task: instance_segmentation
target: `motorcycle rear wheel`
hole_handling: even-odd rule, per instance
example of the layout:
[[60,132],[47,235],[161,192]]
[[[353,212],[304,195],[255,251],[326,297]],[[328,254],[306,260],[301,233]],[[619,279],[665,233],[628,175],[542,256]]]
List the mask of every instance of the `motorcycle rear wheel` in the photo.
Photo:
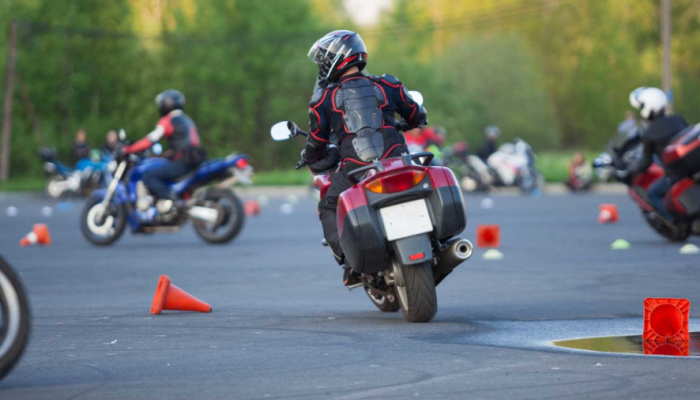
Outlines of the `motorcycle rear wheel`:
[[204,195],[204,201],[198,205],[206,207],[210,205],[225,213],[219,225],[215,225],[201,220],[194,220],[193,225],[198,236],[208,243],[213,244],[224,244],[229,242],[235,238],[243,228],[245,220],[245,215],[243,205],[239,197],[234,194],[230,189],[208,189]]
[[17,275],[7,263],[0,256],[0,303],[2,314],[0,329],[0,380],[9,373],[20,359],[28,341],[30,326],[30,313],[28,300],[24,288]]
[[395,295],[394,297],[394,301],[389,301],[389,299],[383,296],[379,296],[379,298],[377,298],[371,293],[369,289],[365,288],[365,291],[371,301],[380,311],[385,312],[396,312],[401,308]]
[[414,265],[403,266],[398,261],[394,260],[394,272],[396,280],[395,292],[397,300],[407,321],[412,322],[428,322],[433,319],[436,314],[438,309],[437,296],[431,264],[430,262]]

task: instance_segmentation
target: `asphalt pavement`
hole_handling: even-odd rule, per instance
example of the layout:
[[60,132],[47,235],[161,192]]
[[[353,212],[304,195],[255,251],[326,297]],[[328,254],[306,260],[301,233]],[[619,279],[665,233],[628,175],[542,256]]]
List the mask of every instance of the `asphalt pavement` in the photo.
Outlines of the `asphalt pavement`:
[[[433,323],[407,324],[400,313],[387,314],[377,311],[361,290],[349,292],[342,285],[341,270],[321,244],[322,234],[313,199],[303,198],[289,210],[285,198],[272,198],[258,217],[248,219],[240,236],[228,246],[205,245],[188,225],[180,233],[145,236],[126,235],[112,247],[98,248],[83,240],[79,230],[80,200],[58,203],[27,195],[0,195],[0,252],[20,273],[32,301],[33,323],[30,345],[18,367],[0,383],[0,399],[219,399],[330,398],[334,399],[391,398],[547,399],[612,398],[700,398],[700,359],[590,353],[554,348],[550,341],[591,336],[629,335],[642,333],[642,301],[648,297],[679,297],[691,300],[691,330],[700,330],[694,319],[700,317],[700,255],[679,255],[680,245],[666,242],[645,225],[632,201],[623,195],[544,196],[537,198],[513,196],[495,197],[492,209],[481,208],[482,196],[467,197],[468,227],[462,236],[473,241],[477,224],[501,224],[503,260],[484,261],[480,249],[438,287],[439,311]],[[169,275],[173,283],[214,306],[211,314],[168,312],[158,316],[148,313],[159,275]],[[20,248],[17,242],[38,222],[48,223],[53,241],[52,246]],[[600,203],[616,203],[621,211],[619,224],[601,226],[596,222]],[[630,250],[611,251],[610,244],[621,237],[632,243]],[[7,206],[17,207],[17,216],[7,217]],[[52,216],[41,214],[44,206],[52,207]]]

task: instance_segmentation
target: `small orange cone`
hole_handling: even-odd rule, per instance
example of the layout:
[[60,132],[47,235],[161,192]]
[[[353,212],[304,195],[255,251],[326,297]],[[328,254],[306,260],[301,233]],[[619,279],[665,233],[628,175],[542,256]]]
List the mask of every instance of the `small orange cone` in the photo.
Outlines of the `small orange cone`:
[[244,209],[246,216],[256,216],[260,215],[261,211],[261,207],[258,201],[253,200],[249,200],[244,203]]
[[51,245],[51,239],[47,225],[43,224],[33,224],[33,230],[23,238],[19,241],[21,246],[27,246],[35,244],[46,245]]
[[212,307],[208,304],[200,300],[174,285],[172,285],[169,277],[161,274],[155,293],[150,311],[153,314],[159,314],[164,310],[194,311],[207,313],[211,312]]
[[664,342],[681,342],[689,340],[689,318],[690,302],[686,299],[658,298],[647,298],[644,302],[644,327],[642,339],[645,341]]
[[477,228],[477,246],[479,247],[496,248],[500,246],[500,229],[499,225],[479,225]]
[[618,210],[616,204],[602,204],[599,209],[599,213],[598,222],[601,224],[611,223],[615,223],[619,221]]

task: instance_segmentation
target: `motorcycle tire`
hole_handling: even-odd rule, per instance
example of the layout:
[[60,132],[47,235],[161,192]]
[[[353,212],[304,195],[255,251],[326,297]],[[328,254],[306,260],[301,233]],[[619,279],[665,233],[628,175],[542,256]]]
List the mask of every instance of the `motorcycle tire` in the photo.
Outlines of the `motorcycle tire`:
[[44,194],[46,198],[55,200],[57,199],[64,198],[68,195],[67,191],[63,190],[56,189],[56,185],[65,180],[62,176],[58,175],[51,175],[46,181],[44,187]]
[[81,232],[86,239],[93,244],[99,246],[105,246],[110,245],[120,238],[125,229],[127,220],[127,211],[125,205],[114,205],[115,209],[115,215],[111,215],[117,220],[113,224],[114,232],[109,236],[102,236],[94,233],[91,229],[89,225],[88,219],[91,209],[102,202],[102,199],[96,197],[92,197],[84,204],[81,214],[80,220]]
[[213,202],[218,204],[222,200],[229,204],[226,208],[227,214],[224,218],[224,224],[232,223],[222,232],[216,232],[221,226],[214,227],[212,231],[209,223],[199,220],[194,220],[193,225],[198,236],[208,243],[213,244],[224,244],[229,242],[235,238],[243,228],[245,221],[245,216],[244,209],[241,199],[228,189],[208,189],[205,193],[203,199],[205,204],[198,204],[206,207],[206,202]]
[[680,224],[675,227],[675,229],[668,226],[654,217],[651,213],[644,213],[644,219],[652,229],[665,238],[673,242],[685,242],[692,233],[692,226],[689,224]]
[[394,260],[394,267],[396,278],[396,284],[395,289],[397,301],[399,304],[406,320],[410,322],[428,322],[434,318],[438,310],[437,296],[431,264],[429,261],[421,264],[404,266]]
[[389,301],[389,299],[381,295],[380,298],[376,298],[370,291],[369,289],[365,288],[365,291],[373,304],[382,312],[397,312],[401,308],[395,295],[394,297],[394,301]]
[[0,380],[10,372],[20,359],[28,342],[30,327],[30,309],[25,290],[17,275],[6,261],[0,256],[0,302],[2,310],[2,325],[0,325]]

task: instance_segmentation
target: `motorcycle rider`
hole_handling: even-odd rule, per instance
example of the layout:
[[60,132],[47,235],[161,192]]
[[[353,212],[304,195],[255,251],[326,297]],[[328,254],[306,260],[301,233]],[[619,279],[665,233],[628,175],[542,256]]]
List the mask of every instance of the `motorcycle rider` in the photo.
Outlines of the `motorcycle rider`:
[[135,153],[145,151],[163,138],[168,139],[170,149],[167,153],[167,162],[162,166],[147,170],[144,174],[142,180],[151,193],[159,199],[159,212],[168,213],[179,199],[176,193],[171,191],[168,184],[195,169],[205,159],[205,153],[201,146],[199,135],[195,123],[184,113],[185,97],[180,91],[170,89],[161,93],[154,99],[161,118],[153,131],[144,138],[122,150],[124,154]]
[[477,153],[478,157],[482,159],[485,163],[492,154],[496,152],[497,148],[497,143],[499,139],[501,132],[497,126],[493,125],[488,125],[484,130],[485,141],[480,148]]
[[[639,109],[642,117],[648,124],[641,134],[641,139],[643,143],[643,156],[631,171],[618,171],[618,177],[629,182],[636,175],[644,172],[655,162],[664,167],[663,160],[663,151],[670,143],[675,135],[689,125],[681,115],[666,115],[666,109],[668,105],[668,99],[666,95],[661,89],[650,87],[641,87],[634,90],[630,95],[630,103],[634,108]],[[647,194],[650,202],[660,216],[670,222],[674,217],[664,208],[663,199],[665,194],[679,178],[668,174],[670,173],[665,167],[666,175],[660,178],[649,187]]]
[[309,111],[310,121],[310,133],[305,147],[301,154],[302,159],[314,173],[325,171],[341,162],[340,166],[331,176],[331,185],[325,198],[321,200],[318,207],[325,237],[338,263],[344,266],[344,284],[351,285],[359,282],[359,276],[347,264],[341,249],[336,220],[336,209],[340,194],[355,183],[346,175],[350,171],[380,159],[395,157],[407,152],[405,138],[396,130],[399,124],[395,117],[396,112],[405,120],[409,128],[417,128],[427,123],[425,108],[415,102],[405,87],[396,77],[389,75],[375,76],[362,74],[367,62],[367,50],[359,34],[351,31],[341,30],[326,34],[311,47],[308,56],[320,68],[317,82],[318,88],[311,98]]

